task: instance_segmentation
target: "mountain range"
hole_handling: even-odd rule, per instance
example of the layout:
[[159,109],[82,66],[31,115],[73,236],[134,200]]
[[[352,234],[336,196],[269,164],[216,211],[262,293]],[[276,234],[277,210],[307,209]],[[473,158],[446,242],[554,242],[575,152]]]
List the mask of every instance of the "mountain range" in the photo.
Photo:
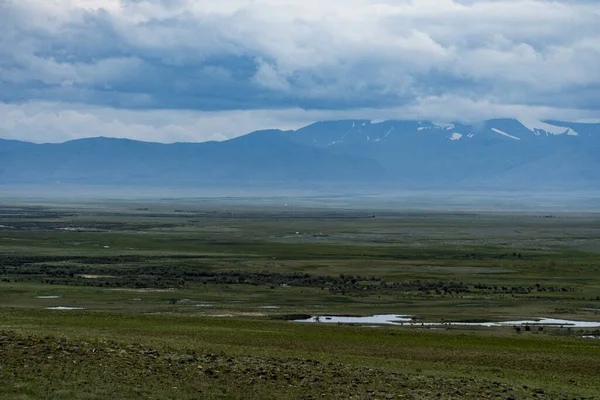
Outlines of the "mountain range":
[[600,125],[557,121],[538,121],[507,119],[496,119],[473,124],[391,120],[387,121],[352,120],[318,122],[294,131],[267,130],[254,132],[222,142],[162,144],[104,137],[74,140],[58,144],[40,144],[0,139],[0,184],[48,184],[61,183],[78,184],[168,186],[187,185],[233,186],[238,185],[267,185],[271,186],[318,185],[408,187],[442,188],[455,187],[509,188],[600,189]]

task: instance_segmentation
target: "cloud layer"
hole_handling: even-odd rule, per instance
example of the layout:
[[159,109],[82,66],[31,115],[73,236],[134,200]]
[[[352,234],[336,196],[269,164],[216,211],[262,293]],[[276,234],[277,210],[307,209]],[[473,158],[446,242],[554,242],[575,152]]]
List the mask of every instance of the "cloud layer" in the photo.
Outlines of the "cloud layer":
[[[160,141],[221,139],[264,127],[289,128],[316,118],[354,117],[478,119],[527,114],[540,118],[587,119],[597,117],[600,106],[600,7],[596,1],[492,0],[327,0],[4,0],[0,0],[0,114],[13,116],[0,122],[0,135],[42,141],[97,135],[134,137]],[[81,133],[91,121],[84,118],[96,118],[100,132]],[[54,128],[37,131],[42,126]]]

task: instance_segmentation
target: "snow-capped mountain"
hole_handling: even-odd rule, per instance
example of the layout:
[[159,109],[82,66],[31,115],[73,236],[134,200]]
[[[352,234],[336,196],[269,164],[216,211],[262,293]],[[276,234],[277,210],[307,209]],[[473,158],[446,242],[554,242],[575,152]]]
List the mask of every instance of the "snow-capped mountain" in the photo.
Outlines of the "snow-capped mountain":
[[68,183],[142,185],[290,185],[332,182],[350,187],[355,184],[401,188],[412,187],[557,188],[600,189],[600,124],[504,119],[496,119],[474,124],[392,120],[388,121],[351,120],[318,122],[295,131],[260,131],[223,142],[162,144],[119,139],[96,138],[72,141],[61,144],[34,144],[15,141],[0,140],[0,184],[15,183]]
[[512,185],[525,186],[535,185],[551,187],[556,185],[585,187],[600,182],[600,124],[586,124],[555,121],[542,121],[507,119],[496,119],[474,124],[433,122],[429,121],[379,121],[355,120],[320,122],[286,134],[294,141],[319,148],[328,148],[340,153],[356,155],[376,160],[393,175],[393,180],[402,184],[435,186],[462,184],[478,186]]
[[518,141],[543,136],[576,136],[583,135],[592,136],[600,133],[600,124],[583,124],[554,121],[546,122],[528,119],[494,119],[475,124],[451,123],[444,123],[428,121],[409,121],[391,120],[385,121],[351,120],[318,122],[294,132],[290,137],[299,142],[316,146],[333,146],[361,142],[389,142],[399,140],[404,140],[409,136],[414,134],[429,135],[429,140],[433,134],[437,139],[444,138],[452,141],[467,140],[487,141],[507,138]]

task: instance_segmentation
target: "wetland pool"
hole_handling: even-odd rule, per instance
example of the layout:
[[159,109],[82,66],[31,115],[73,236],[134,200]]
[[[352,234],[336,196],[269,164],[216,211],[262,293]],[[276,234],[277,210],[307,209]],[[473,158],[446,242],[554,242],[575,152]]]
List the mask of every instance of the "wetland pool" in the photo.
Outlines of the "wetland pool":
[[465,326],[499,327],[506,326],[542,326],[582,328],[600,328],[600,321],[596,322],[592,321],[580,321],[560,319],[535,317],[530,319],[522,320],[487,322],[417,322],[412,315],[385,314],[362,317],[324,315],[320,316],[313,316],[307,319],[295,320],[293,322],[306,323],[330,323],[353,324],[379,324],[409,326],[442,326],[446,325]]

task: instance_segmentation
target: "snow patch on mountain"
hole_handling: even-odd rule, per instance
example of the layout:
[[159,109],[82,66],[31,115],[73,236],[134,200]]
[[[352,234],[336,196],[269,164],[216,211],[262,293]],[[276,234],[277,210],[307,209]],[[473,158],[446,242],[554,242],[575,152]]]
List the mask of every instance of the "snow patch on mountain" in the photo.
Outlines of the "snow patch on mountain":
[[501,130],[494,128],[492,128],[492,131],[501,135],[511,138],[515,140],[521,140],[520,138],[509,134]]
[[451,135],[450,140],[454,141],[459,140],[463,137],[463,135],[459,133],[456,133],[456,132]]
[[432,122],[432,123],[435,127],[443,129],[450,130],[455,128],[455,125],[450,123],[436,122]]
[[344,140],[352,130],[353,129],[355,128],[355,123],[353,123],[352,128],[348,129],[345,133],[341,138],[339,141],[339,142],[343,142]]
[[528,119],[520,119],[519,122],[529,130],[539,135],[540,132],[546,132],[546,134],[557,135],[561,135],[565,133],[570,136],[578,136],[577,132],[570,128],[557,126],[546,123],[541,121]]

